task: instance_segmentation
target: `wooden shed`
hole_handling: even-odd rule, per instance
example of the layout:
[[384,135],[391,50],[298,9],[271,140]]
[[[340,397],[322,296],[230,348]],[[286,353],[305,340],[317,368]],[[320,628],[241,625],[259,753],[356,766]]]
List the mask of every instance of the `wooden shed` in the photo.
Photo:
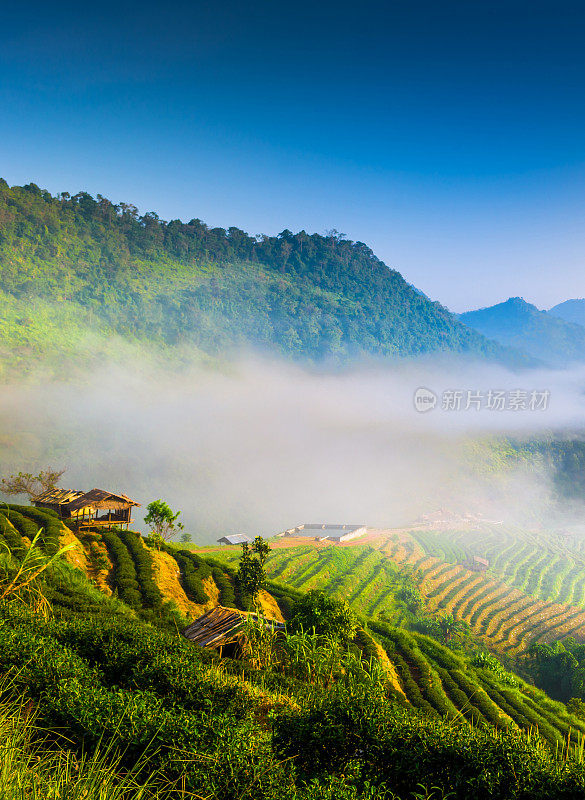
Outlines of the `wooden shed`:
[[489,568],[489,560],[485,559],[474,555],[469,566],[471,570],[480,572],[485,571]]
[[60,489],[52,489],[33,499],[33,504],[37,507],[50,509],[56,511],[62,519],[76,523],[79,528],[108,527],[113,525],[129,527],[132,522],[131,509],[141,505],[125,495],[113,493],[100,489],[93,489],[88,492],[84,492]]
[[[245,626],[246,621],[251,618],[258,621],[258,615],[252,612],[246,612],[231,608],[217,606],[198,618],[182,632],[186,638],[203,648],[219,650],[220,655],[233,658],[241,656],[246,641]],[[284,632],[286,628],[285,623],[266,619],[264,623],[275,630]]]

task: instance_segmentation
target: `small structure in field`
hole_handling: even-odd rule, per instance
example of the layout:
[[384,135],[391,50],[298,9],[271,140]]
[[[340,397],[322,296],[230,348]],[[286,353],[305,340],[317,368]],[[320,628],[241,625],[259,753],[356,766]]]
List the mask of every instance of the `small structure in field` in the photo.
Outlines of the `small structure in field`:
[[244,543],[252,543],[252,539],[244,534],[236,534],[232,535],[228,535],[224,536],[217,540],[220,545],[240,545]]
[[362,524],[316,524],[302,524],[287,530],[281,535],[287,536],[304,537],[310,537],[320,541],[330,541],[338,543],[350,540],[363,535],[367,532],[366,526]]
[[486,571],[490,565],[488,560],[477,556],[473,556],[467,567],[471,570],[475,571],[480,572]]
[[112,493],[101,489],[93,489],[86,492],[54,488],[33,499],[33,503],[36,507],[49,509],[55,511],[61,519],[76,524],[78,528],[92,528],[97,527],[124,526],[128,527],[132,523],[131,512],[132,508],[141,506],[125,495]]
[[566,529],[565,529],[558,531],[558,536],[566,543],[570,541],[574,536],[574,532]]
[[[258,615],[252,612],[246,612],[231,608],[217,606],[198,618],[182,632],[183,636],[204,649],[213,649],[219,651],[220,656],[235,658],[240,657],[244,650],[247,639],[245,629],[246,622],[251,618],[257,621],[259,619]],[[286,627],[283,623],[263,618],[264,625],[276,631],[284,632]]]

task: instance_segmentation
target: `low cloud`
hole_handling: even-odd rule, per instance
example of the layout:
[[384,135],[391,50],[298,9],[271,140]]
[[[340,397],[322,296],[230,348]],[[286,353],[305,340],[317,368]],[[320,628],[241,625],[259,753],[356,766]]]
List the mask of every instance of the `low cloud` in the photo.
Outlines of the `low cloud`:
[[[50,382],[36,388],[14,385],[3,388],[0,401],[2,472],[40,468],[49,464],[68,467],[63,482],[70,488],[104,488],[125,492],[144,504],[160,496],[182,512],[182,520],[198,542],[209,543],[224,533],[239,532],[268,535],[301,522],[322,521],[389,527],[402,525],[441,506],[516,522],[534,519],[551,508],[551,478],[537,462],[503,462],[486,441],[501,435],[543,436],[554,430],[577,428],[583,421],[585,372],[508,371],[498,367],[421,361],[338,373],[317,373],[274,362],[245,358],[223,370],[199,368],[181,374],[107,367],[82,384]],[[488,391],[513,392],[549,391],[547,410],[477,410],[476,403],[466,410],[468,392],[487,396]],[[413,400],[416,388],[425,386],[438,397],[434,410],[418,414]],[[461,392],[461,409],[442,410],[445,392]],[[137,527],[141,528],[143,509],[136,509]]]

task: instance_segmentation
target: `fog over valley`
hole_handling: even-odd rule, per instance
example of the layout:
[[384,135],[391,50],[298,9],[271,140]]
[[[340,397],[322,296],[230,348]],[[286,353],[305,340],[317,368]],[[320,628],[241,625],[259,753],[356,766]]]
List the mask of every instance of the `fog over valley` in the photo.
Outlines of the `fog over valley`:
[[[583,418],[584,370],[511,372],[501,367],[466,363],[419,361],[331,373],[309,371],[280,362],[248,357],[222,369],[195,368],[183,373],[105,366],[85,383],[49,382],[35,388],[15,384],[5,387],[0,398],[3,473],[52,465],[68,468],[61,483],[68,488],[103,488],[128,494],[143,505],[160,496],[182,512],[182,521],[198,543],[210,543],[225,533],[272,534],[301,522],[365,523],[376,527],[396,527],[442,507],[517,524],[536,524],[546,515],[559,515],[552,479],[541,458],[505,455],[497,437],[536,438],[578,428]],[[506,411],[466,408],[467,391],[485,396],[490,389],[505,392],[543,390],[550,392],[547,409]],[[437,394],[437,407],[426,413],[415,412],[413,394],[422,385]],[[455,391],[463,394],[460,410],[442,410],[442,398]],[[142,509],[135,509],[136,528],[144,530]],[[570,514],[579,516],[581,509],[571,507]]]

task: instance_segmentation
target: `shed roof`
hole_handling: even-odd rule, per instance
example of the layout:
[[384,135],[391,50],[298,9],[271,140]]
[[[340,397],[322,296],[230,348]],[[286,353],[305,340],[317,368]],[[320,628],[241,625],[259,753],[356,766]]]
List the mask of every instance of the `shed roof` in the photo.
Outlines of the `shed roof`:
[[240,544],[246,542],[250,543],[253,540],[245,534],[235,534],[233,535],[227,535],[217,540],[219,542],[225,542],[229,544]]
[[118,494],[95,488],[87,492],[66,489],[54,488],[47,491],[33,499],[33,502],[61,505],[67,506],[71,510],[77,510],[91,506],[95,507],[98,506],[108,508],[107,502],[111,502],[117,505],[130,506],[140,506],[140,504],[123,494]]
[[33,498],[33,502],[37,502],[50,503],[60,505],[65,505],[82,496],[85,493],[82,491],[57,488],[53,488],[46,491],[37,497]]
[[483,558],[474,555],[473,560],[474,562],[480,564],[485,565],[483,566],[489,567],[489,561]]
[[[215,648],[231,643],[240,632],[247,619],[251,618],[258,619],[257,614],[250,612],[245,612],[235,609],[218,606],[203,614],[183,631],[183,635],[188,639],[205,648]],[[279,630],[285,630],[285,624],[272,620],[266,620],[267,624]]]
[[141,505],[124,494],[116,494],[100,489],[94,488],[67,504],[72,511],[91,506],[96,507],[109,508],[108,503],[116,504],[110,507],[115,508],[117,504],[125,507],[134,506],[138,507]]

